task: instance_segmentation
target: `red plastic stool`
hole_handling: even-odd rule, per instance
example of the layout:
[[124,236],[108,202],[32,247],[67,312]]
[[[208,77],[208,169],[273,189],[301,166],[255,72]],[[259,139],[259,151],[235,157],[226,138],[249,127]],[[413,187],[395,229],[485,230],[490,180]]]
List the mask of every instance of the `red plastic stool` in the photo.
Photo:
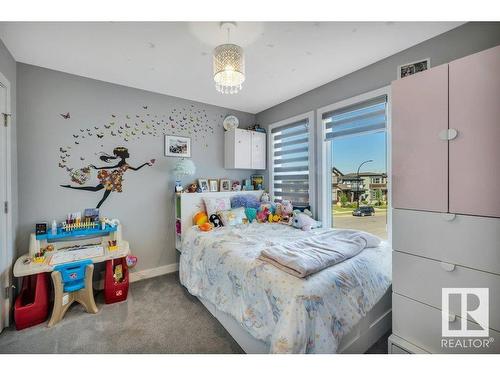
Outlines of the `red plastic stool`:
[[21,291],[16,300],[14,307],[14,317],[16,329],[21,330],[41,323],[47,320],[49,309],[49,292],[48,277],[46,273],[39,273],[41,274],[32,275],[24,277],[23,279]]
[[[129,286],[129,274],[127,265],[125,256],[124,258],[114,259],[106,261],[106,266],[104,288],[104,295],[105,303],[108,304],[114,303],[126,300],[127,298]],[[122,280],[117,282],[113,277],[115,268],[117,265],[121,265],[123,275]]]

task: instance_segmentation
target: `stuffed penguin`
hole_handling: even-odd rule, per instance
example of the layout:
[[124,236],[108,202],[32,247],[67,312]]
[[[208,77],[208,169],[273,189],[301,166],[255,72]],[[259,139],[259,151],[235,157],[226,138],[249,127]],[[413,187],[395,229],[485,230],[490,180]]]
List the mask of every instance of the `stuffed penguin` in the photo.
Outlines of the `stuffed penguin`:
[[209,218],[209,222],[213,224],[214,228],[221,227],[223,226],[223,224],[220,218],[217,214],[212,214]]

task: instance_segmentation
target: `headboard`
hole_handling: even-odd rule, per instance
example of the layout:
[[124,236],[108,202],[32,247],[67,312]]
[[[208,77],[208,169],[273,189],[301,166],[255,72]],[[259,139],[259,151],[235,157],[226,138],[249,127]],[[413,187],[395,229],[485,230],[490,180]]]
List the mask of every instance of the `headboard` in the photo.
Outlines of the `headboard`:
[[180,251],[182,242],[182,235],[187,229],[193,225],[193,215],[199,211],[205,211],[205,207],[203,198],[222,198],[227,197],[231,198],[238,195],[255,195],[259,200],[263,192],[261,189],[257,191],[242,191],[220,192],[188,193],[179,193],[175,194],[175,215],[176,249]]

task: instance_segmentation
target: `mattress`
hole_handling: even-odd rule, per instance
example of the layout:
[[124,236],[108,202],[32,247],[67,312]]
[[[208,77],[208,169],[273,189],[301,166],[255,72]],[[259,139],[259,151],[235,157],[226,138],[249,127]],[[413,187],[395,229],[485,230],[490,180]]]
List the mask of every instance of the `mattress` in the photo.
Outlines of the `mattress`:
[[373,307],[391,286],[391,250],[387,242],[376,248],[367,248],[354,257],[303,279],[292,276],[267,263],[257,259],[263,247],[316,235],[332,229],[318,229],[306,232],[281,224],[265,224],[253,223],[236,227],[216,229],[210,232],[201,232],[194,226],[184,236],[180,261],[180,280],[190,293],[212,303],[220,310],[230,315],[252,336],[269,344],[271,353],[335,353],[341,340]]

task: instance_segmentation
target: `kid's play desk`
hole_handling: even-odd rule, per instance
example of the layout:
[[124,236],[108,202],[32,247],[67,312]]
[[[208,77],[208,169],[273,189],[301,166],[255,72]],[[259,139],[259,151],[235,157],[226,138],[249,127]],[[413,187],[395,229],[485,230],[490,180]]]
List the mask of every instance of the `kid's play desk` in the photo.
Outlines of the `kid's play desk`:
[[[83,245],[95,242],[96,238],[100,238],[99,246],[103,247],[102,255],[87,258],[94,263],[98,263],[113,259],[122,258],[129,255],[129,243],[121,238],[121,226],[117,225],[116,227],[112,228],[108,226],[103,231],[94,231],[90,234],[89,231],[76,231],[67,235],[60,233],[54,236],[49,235],[37,236],[32,232],[30,239],[30,246],[29,253],[18,258],[14,266],[13,273],[15,277],[20,277],[32,275],[40,273],[52,272],[56,264],[51,264],[51,257],[57,253],[64,252],[72,250],[57,250],[64,247],[68,248],[72,246],[76,246]],[[45,260],[41,263],[32,262],[25,264],[25,260],[33,257],[35,253],[39,252],[41,248],[45,247],[47,244],[51,244],[56,248],[51,252],[47,252]],[[109,250],[108,241],[116,241],[117,249],[112,251]],[[64,264],[72,261],[72,259],[67,262],[60,262],[57,264]],[[85,259],[81,257],[79,260]]]

